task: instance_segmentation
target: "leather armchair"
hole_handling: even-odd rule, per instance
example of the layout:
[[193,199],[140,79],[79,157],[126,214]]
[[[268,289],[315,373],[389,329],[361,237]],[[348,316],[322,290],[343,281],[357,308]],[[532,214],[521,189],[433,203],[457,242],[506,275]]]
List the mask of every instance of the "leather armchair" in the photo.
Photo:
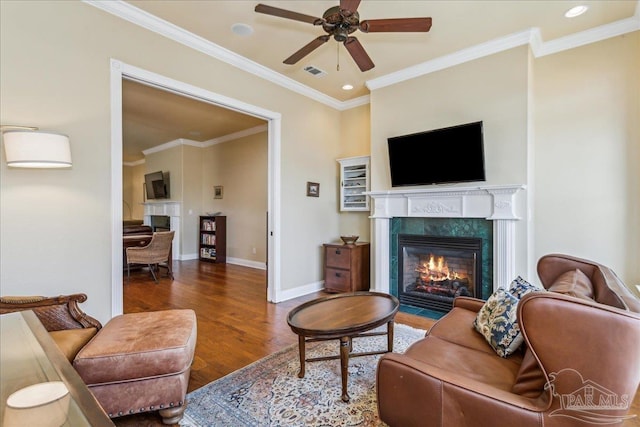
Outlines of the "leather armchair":
[[[403,354],[386,354],[380,360],[377,373],[378,408],[381,419],[391,426],[519,426],[591,426],[595,424],[622,425],[640,382],[640,303],[610,269],[599,264],[564,255],[548,255],[538,262],[539,275],[545,288],[564,292],[536,292],[525,295],[518,304],[518,322],[525,341],[523,349],[506,358],[499,357],[472,325],[484,301],[461,297],[455,300],[453,309],[433,326],[424,338],[415,343]],[[562,281],[577,270],[588,279],[593,300],[566,292],[567,283]]]

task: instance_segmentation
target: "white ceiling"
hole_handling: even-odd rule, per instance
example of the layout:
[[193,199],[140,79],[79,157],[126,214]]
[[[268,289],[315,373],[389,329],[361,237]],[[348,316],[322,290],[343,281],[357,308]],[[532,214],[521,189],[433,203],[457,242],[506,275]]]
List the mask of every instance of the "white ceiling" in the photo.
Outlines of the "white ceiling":
[[[640,28],[640,0],[577,1],[573,0],[494,0],[454,0],[440,1],[362,0],[358,9],[360,20],[411,17],[432,17],[433,24],[429,33],[354,33],[376,65],[373,69],[364,73],[359,70],[342,44],[332,40],[323,45],[294,65],[286,65],[281,62],[316,37],[325,34],[321,27],[297,21],[253,12],[259,1],[233,0],[166,0],[162,1],[132,0],[118,3],[121,9],[124,5],[129,20],[142,19],[164,29],[161,34],[175,33],[175,26],[187,31],[192,40],[203,39],[271,70],[273,75],[287,78],[338,103],[354,101],[370,94],[367,84],[386,79],[393,73],[445,60],[462,52],[488,52],[486,45],[496,46],[514,39],[514,34],[529,41],[533,34],[540,37],[534,42],[550,47],[577,45],[604,35],[609,36]],[[339,4],[339,0],[321,1],[260,1],[270,6],[319,17],[329,8]],[[127,129],[141,128],[141,124],[153,129],[153,117],[144,117],[145,109],[137,108],[135,123],[127,124],[125,108],[125,141]],[[192,123],[175,124],[177,130],[170,136],[198,140],[187,133],[197,130]],[[564,12],[578,4],[589,5],[588,13],[572,19],[564,18]],[[230,27],[238,22],[253,27],[251,36],[240,36],[233,33]],[[321,69],[328,74],[320,79],[302,70],[309,64]],[[345,91],[340,88],[346,83],[353,85],[353,90]],[[229,127],[222,132],[233,132],[241,126]],[[185,119],[192,119],[195,115],[185,115]],[[164,128],[170,121],[164,117]],[[207,126],[215,127],[213,120]],[[157,95],[162,95],[161,91],[154,90]]]

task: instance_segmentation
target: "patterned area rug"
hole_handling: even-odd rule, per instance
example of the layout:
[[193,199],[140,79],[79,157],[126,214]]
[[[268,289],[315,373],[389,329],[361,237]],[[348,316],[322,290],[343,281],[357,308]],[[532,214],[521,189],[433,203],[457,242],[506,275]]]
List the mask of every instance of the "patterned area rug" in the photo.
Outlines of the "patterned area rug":
[[[333,360],[307,363],[305,377],[298,379],[299,363],[297,343],[192,392],[187,395],[188,406],[180,425],[186,427],[215,427],[314,426],[385,426],[378,418],[375,387],[375,374],[380,355],[350,358],[348,390],[351,400],[348,404],[341,400],[340,360]],[[395,323],[394,334],[394,352],[402,353],[411,343],[425,336],[425,331]],[[307,358],[335,355],[339,354],[339,340],[306,344]],[[386,335],[353,339],[354,352],[374,351],[386,349]]]

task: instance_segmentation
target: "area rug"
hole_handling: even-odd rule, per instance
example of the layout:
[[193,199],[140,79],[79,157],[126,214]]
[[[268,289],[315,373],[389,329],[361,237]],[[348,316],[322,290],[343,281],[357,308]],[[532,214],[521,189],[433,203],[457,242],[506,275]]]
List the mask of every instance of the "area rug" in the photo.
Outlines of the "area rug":
[[[341,400],[340,360],[332,360],[306,363],[305,378],[298,378],[299,366],[298,344],[286,348],[194,391],[187,395],[188,405],[180,425],[184,427],[219,427],[312,426],[385,426],[378,418],[375,385],[377,363],[381,355],[351,358],[349,362],[348,392],[352,401],[346,403]],[[394,324],[394,352],[402,353],[410,344],[425,336],[425,331],[400,324]],[[339,340],[333,340],[306,344],[307,358],[335,355],[339,353]],[[353,339],[354,352],[376,351],[386,348],[386,335]]]

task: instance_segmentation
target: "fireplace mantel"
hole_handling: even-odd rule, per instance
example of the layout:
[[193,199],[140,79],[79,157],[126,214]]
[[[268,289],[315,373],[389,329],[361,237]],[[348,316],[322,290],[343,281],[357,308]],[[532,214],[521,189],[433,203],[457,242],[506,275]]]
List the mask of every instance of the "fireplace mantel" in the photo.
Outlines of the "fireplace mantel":
[[148,201],[143,203],[144,209],[144,224],[151,225],[151,216],[155,215],[170,216],[170,228],[175,232],[172,244],[172,253],[173,259],[181,259],[180,243],[181,235],[181,202],[165,200],[167,201]]
[[365,193],[372,198],[372,221],[373,279],[372,290],[389,293],[390,225],[391,218],[398,217],[467,218],[483,218],[494,221],[494,275],[494,285],[505,286],[515,277],[515,221],[519,220],[516,193],[525,189],[525,185],[506,185],[451,187],[437,187],[422,189],[376,191]]

